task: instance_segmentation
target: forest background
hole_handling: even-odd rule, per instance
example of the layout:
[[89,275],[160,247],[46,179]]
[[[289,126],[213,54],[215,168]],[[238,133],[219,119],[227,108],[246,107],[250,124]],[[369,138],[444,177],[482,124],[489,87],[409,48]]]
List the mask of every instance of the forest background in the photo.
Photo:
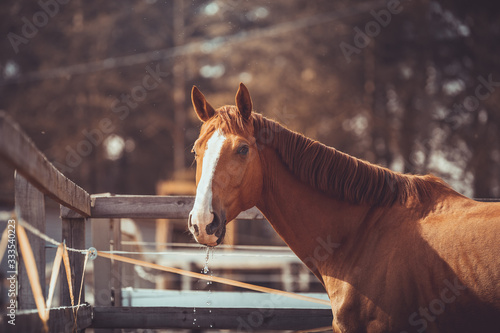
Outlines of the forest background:
[[[198,134],[200,123],[192,110],[189,94],[192,85],[198,85],[214,107],[233,103],[238,83],[243,81],[250,90],[256,111],[281,122],[290,128],[354,156],[403,172],[431,173],[442,177],[460,192],[473,197],[500,197],[500,2],[483,0],[469,1],[439,0],[435,1],[273,0],[238,1],[234,0],[186,1],[127,0],[115,1],[47,0],[31,1],[3,0],[0,5],[0,107],[16,120],[45,155],[66,175],[90,193],[155,194],[157,182],[193,171],[191,147]],[[0,171],[0,198],[13,197],[13,171],[2,165]]]

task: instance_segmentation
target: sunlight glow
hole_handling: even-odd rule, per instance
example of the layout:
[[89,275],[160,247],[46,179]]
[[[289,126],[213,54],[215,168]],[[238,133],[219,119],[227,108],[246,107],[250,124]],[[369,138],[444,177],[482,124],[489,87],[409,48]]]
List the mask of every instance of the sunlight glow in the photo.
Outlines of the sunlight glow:
[[107,159],[112,160],[118,160],[123,154],[123,152],[125,148],[125,141],[122,137],[115,134],[112,134],[106,138],[103,143],[105,149],[106,157]]

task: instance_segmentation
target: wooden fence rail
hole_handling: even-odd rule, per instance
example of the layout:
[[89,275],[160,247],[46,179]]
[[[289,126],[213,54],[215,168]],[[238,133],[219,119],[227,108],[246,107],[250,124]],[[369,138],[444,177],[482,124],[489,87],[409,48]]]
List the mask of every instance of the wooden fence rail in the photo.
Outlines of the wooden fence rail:
[[[106,194],[104,195],[91,195],[91,214],[92,218],[139,218],[158,219],[162,218],[171,219],[186,219],[194,204],[194,196],[170,196],[136,195],[114,195]],[[256,220],[265,219],[261,212],[254,207],[239,214],[237,219]],[[79,218],[83,217],[69,208],[61,206],[61,217],[66,218]]]
[[295,309],[217,308],[197,308],[197,312],[193,312],[193,308],[177,307],[101,307],[94,308],[92,328],[121,328],[125,329],[152,328],[162,328],[166,327],[184,329],[234,329],[240,332],[253,332],[259,330],[299,330],[320,327],[328,327],[332,322],[332,314],[330,309]]
[[18,173],[28,180],[32,185],[57,202],[77,212],[85,217],[90,216],[90,205],[91,207],[90,195],[84,190],[66,177],[50,163],[44,155],[39,151],[31,140],[11,118],[4,112],[0,111],[0,158],[15,168]]

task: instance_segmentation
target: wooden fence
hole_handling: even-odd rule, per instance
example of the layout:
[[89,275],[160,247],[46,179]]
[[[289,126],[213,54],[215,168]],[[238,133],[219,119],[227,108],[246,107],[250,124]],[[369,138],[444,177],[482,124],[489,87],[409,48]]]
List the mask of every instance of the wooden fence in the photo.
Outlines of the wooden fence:
[[[37,148],[31,140],[9,116],[1,111],[0,116],[0,158],[15,169],[15,207],[17,218],[26,221],[40,231],[45,233],[45,195],[64,206],[80,214],[77,218],[62,218],[62,236],[68,247],[84,249],[85,219],[91,216],[91,196],[57,170]],[[41,321],[37,312],[32,310],[36,307],[24,265],[22,256],[19,251],[17,283],[18,288],[17,301],[16,327],[7,323],[8,317],[2,316],[2,332],[33,332],[40,331]],[[28,238],[32,248],[38,270],[40,285],[45,296],[45,241],[28,232]],[[72,309],[50,309],[49,332],[62,332],[73,326]],[[77,285],[82,276],[83,262],[83,256],[78,253],[70,252],[70,258],[73,286]],[[60,286],[60,305],[70,307],[71,303],[68,285],[64,270],[62,270],[62,276]],[[87,304],[78,313],[78,323],[80,330],[91,325],[91,308]]]
[[[100,250],[120,250],[120,239],[119,218],[187,218],[194,201],[193,197],[179,196],[127,196],[91,195],[59,172],[35,146],[33,142],[7,114],[0,112],[0,158],[15,170],[15,206],[17,217],[27,222],[43,233],[45,229],[45,196],[61,204],[62,237],[68,247],[85,250],[85,221],[92,217],[93,245]],[[77,329],[94,328],[96,332],[112,332],[114,328],[193,328],[192,323],[195,317],[198,322],[197,329],[247,329],[240,319],[257,312],[258,308],[242,308],[234,309],[220,308],[200,309],[194,316],[192,308],[168,307],[121,307],[121,263],[98,257],[94,262],[94,271],[99,271],[99,275],[94,274],[95,303],[91,306],[83,300],[86,292],[82,292],[82,305],[78,310]],[[304,329],[330,325],[332,320],[331,309],[274,309],[260,313],[263,317],[258,329]],[[40,332],[41,325],[27,276],[20,256],[18,263],[18,285],[16,327],[6,323],[9,319],[5,314],[0,317],[1,332]],[[61,269],[59,309],[50,309],[49,332],[71,332],[74,319],[65,271]],[[38,269],[40,285],[45,296],[45,241],[33,234],[27,233]],[[70,251],[71,277],[74,295],[78,295],[83,272],[84,256],[80,253]],[[264,219],[256,208],[239,214],[238,219]]]

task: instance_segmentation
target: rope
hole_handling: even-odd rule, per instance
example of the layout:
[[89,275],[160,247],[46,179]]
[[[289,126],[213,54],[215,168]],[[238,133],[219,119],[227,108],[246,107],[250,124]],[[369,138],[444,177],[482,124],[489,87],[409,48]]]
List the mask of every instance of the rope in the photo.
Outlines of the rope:
[[74,310],[74,324],[73,328],[74,332],[77,332],[78,325],[77,324],[77,316],[79,308],[81,301],[81,296],[83,288],[84,282],[85,271],[86,267],[89,257],[89,251],[86,252],[84,262],[83,268],[79,294],[77,308],[76,306],[76,310]]
[[23,257],[23,261],[25,265],[26,272],[28,277],[35,301],[39,316],[42,321],[43,325],[43,332],[48,332],[48,327],[49,313],[50,312],[46,311],[44,298],[43,293],[41,289],[40,282],[38,278],[38,271],[30,243],[24,229],[21,225],[18,225],[17,232],[18,233],[19,245]]
[[330,306],[330,302],[326,300],[316,298],[270,288],[258,286],[233,280],[225,278],[213,276],[209,276],[202,274],[171,267],[150,263],[144,261],[98,251],[98,255],[102,257],[127,263],[137,265],[168,272],[191,277],[209,281],[211,281],[233,286],[266,293],[275,294],[297,299]]
[[72,277],[71,271],[71,267],[69,261],[69,255],[65,243],[63,243],[63,261],[65,268],[66,276],[69,289],[70,296],[71,306],[74,306],[74,298],[72,280],[71,275]]
[[[119,251],[97,251],[97,254],[102,257],[141,266],[172,273],[186,276],[225,284],[246,289],[267,293],[274,294],[319,304],[330,306],[330,302],[326,300],[316,298],[293,293],[275,289],[253,285],[225,278],[213,276],[209,276],[202,274],[171,267],[151,263],[114,254]],[[28,226],[25,228],[37,236],[57,246],[61,244],[27,223],[19,219],[18,221],[20,226]],[[92,248],[84,250],[66,247],[64,243],[63,262],[66,264],[67,251],[71,251],[83,254],[88,258],[88,255],[92,253]],[[70,279],[68,279],[68,283],[70,286],[70,293],[72,305],[74,305],[74,299]],[[70,272],[68,273],[69,262],[68,260],[67,273],[67,277],[71,276]],[[145,254],[141,252],[135,252],[138,254]],[[124,253],[129,251],[120,251]]]
[[53,268],[49,285],[49,292],[47,298],[46,304],[46,308],[50,308],[55,290],[56,282],[57,284],[57,279],[59,274],[60,266],[62,260],[63,246],[64,245],[60,244],[57,249],[56,255],[53,264]]

